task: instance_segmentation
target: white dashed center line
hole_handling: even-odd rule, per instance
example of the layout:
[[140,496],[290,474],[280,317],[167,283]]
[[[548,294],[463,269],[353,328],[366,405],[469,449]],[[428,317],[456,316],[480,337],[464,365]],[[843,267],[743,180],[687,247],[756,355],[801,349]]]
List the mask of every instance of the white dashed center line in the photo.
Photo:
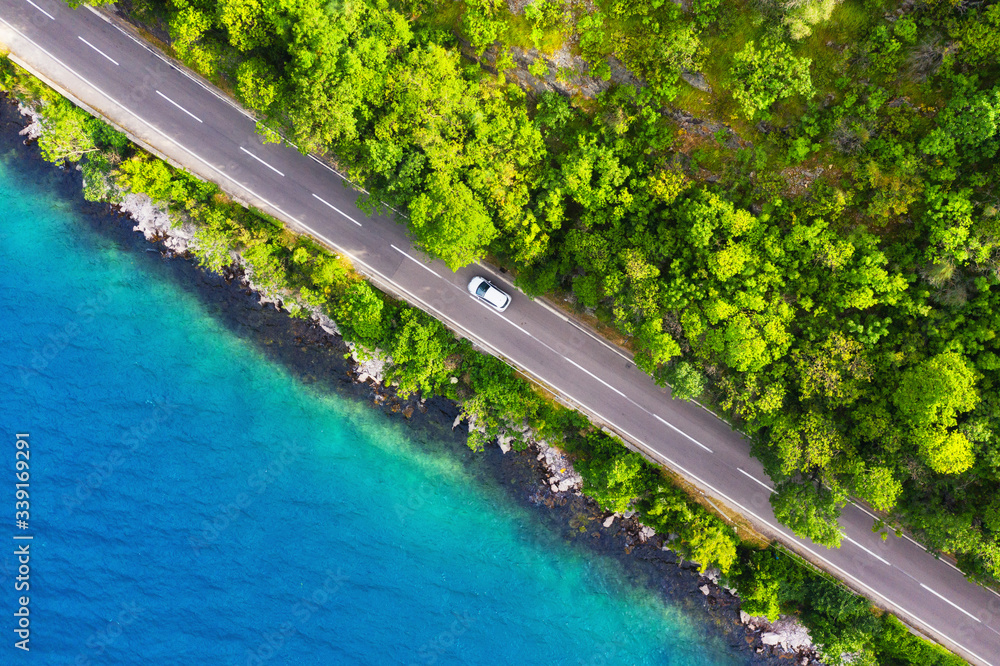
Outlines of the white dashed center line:
[[390,247],[398,252],[411,261],[415,263],[425,270],[440,278],[440,276],[432,269],[428,266],[422,262],[411,256],[407,253],[401,249],[394,245],[390,245]]
[[880,561],[886,565],[891,566],[891,563],[851,538],[843,534],[843,538],[854,545]]
[[714,451],[675,426],[656,414],[652,415],[659,421],[706,451],[710,453],[714,453]]
[[362,227],[363,225],[352,217],[348,215],[335,206],[326,201],[320,197],[313,193],[312,196],[322,203],[336,212],[356,225]]
[[192,113],[173,100],[168,97],[158,90],[154,91],[161,97],[180,110],[198,122],[203,124],[203,121]]
[[241,145],[240,150],[259,162],[279,175],[283,177],[286,175],[279,170],[269,164],[243,147]]
[[[119,105],[123,110],[132,115],[140,122],[146,125],[151,131],[160,133],[165,140],[172,142],[182,150],[190,154],[193,158],[202,163],[208,168],[218,173],[220,177],[231,181],[235,187],[249,191],[247,188],[229,177],[221,170],[202,158],[186,147],[178,143],[158,130],[157,128],[130,109],[122,105],[102,90],[88,81],[81,75],[40,46],[34,42],[7,21],[0,17],[0,21],[22,38],[37,48],[43,53],[65,67],[73,75],[92,88],[101,95],[111,102]],[[681,471],[728,502],[749,515],[777,530],[782,531],[779,527],[758,516],[753,512],[711,485],[654,449],[645,444],[639,439],[631,435],[627,431],[622,430],[623,434],[635,441],[653,454],[657,454],[673,467]],[[840,572],[846,578],[853,580],[860,586],[871,591],[873,595],[883,598],[891,605],[897,605],[875,590],[825,558],[820,554],[804,546],[802,549],[812,554],[819,560],[824,562],[832,569]],[[983,623],[979,619],[955,604],[927,586],[920,583],[922,587],[941,599],[943,601],[979,623]],[[118,63],[95,47],[80,36],[80,39],[84,43],[117,66],[120,65]],[[260,199],[267,205],[289,219],[295,220],[295,218],[289,215],[278,207],[272,204],[265,199]],[[423,303],[426,308],[439,314],[443,318],[448,319],[445,315],[429,304],[424,302],[415,295],[410,296],[419,302]],[[956,643],[958,647],[984,663],[989,664],[989,662],[977,655],[960,644]],[[284,174],[267,164],[245,149],[241,148],[244,151],[284,177]],[[933,631],[947,637],[948,635],[944,632],[931,626],[925,622],[920,622]],[[322,235],[310,229],[317,237],[325,240],[334,247],[339,247],[335,244],[324,238]],[[572,395],[564,390],[562,391],[572,400]],[[385,277],[375,271],[380,278],[387,281]],[[452,322],[457,328],[462,329],[456,322]],[[31,4],[37,8],[37,5],[29,0],[26,0]],[[38,8],[41,11],[54,20],[52,16]],[[589,410],[600,417],[596,410]],[[738,470],[749,476],[751,476],[742,470]],[[527,374],[534,374],[529,371],[526,371]],[[540,380],[544,382],[544,378],[539,377]],[[302,226],[309,229],[304,223]],[[635,402],[627,398],[631,402]],[[755,479],[756,482],[761,483]]]
[[77,38],[99,54],[112,63],[116,66],[120,66],[118,62],[103,52],[95,46],[81,36]]
[[574,361],[564,355],[563,358],[576,367],[622,397],[631,401],[624,393]]
[[26,0],[27,2],[39,11],[44,14],[50,19],[55,20],[55,17],[41,7],[31,0]]
[[742,469],[738,467],[736,469],[742,474],[761,486],[768,490],[773,495],[776,491],[765,483],[761,481],[752,475]]
[[945,597],[922,583],[920,583],[920,587],[928,591],[977,622],[981,623],[981,620]]

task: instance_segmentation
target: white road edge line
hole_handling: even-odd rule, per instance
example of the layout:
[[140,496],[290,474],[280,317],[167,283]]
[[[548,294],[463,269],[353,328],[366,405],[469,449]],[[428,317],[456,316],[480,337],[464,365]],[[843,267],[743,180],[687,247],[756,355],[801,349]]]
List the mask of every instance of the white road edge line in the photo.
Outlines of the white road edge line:
[[[390,285],[390,280],[372,267],[359,260],[335,243],[243,185],[164,133],[153,125],[106,93],[21,32],[1,16],[0,21],[18,35],[112,103],[118,106],[155,132],[237,187],[251,193],[268,206],[285,216],[369,270]],[[773,529],[781,532],[782,528],[772,524],[674,461],[622,428],[617,428],[625,435],[652,453],[714,493],[744,513]],[[898,604],[821,555],[800,543],[799,547],[825,563],[832,569],[840,572],[843,577],[850,579],[869,591],[876,597],[883,599],[891,605],[903,609],[902,605]],[[474,337],[472,333],[440,311],[400,286],[396,287],[457,328]],[[942,636],[967,653],[988,666],[997,666],[970,650],[927,622],[919,621],[935,633]],[[525,368],[525,372],[556,389],[578,404],[584,406],[570,394],[538,374]],[[606,422],[611,423],[593,408],[587,408],[597,417]],[[504,356],[488,343],[480,342],[480,344],[493,350],[499,357]]]
[[591,338],[600,343],[619,356],[629,362],[634,362],[633,359],[615,347],[610,343],[604,340],[576,322],[570,319],[566,319],[570,324]]
[[27,2],[39,11],[44,14],[52,20],[56,20],[55,17],[31,0],[26,0]]
[[947,560],[942,557],[943,558],[939,558],[939,561],[943,562],[945,564],[956,571],[957,571],[964,576],[965,574],[956,566]]
[[245,117],[252,122],[256,122],[255,118],[244,109],[227,97],[210,87],[190,73],[184,68],[173,62],[157,50],[152,48],[129,33],[109,17],[89,4],[82,5],[96,17],[115,28],[121,33],[125,35],[150,54],[170,67],[195,84]]
[[241,145],[240,150],[281,176],[284,177],[285,175],[284,173],[272,166],[259,157],[255,155],[243,147]]
[[118,62],[103,52],[84,38],[78,35],[78,39],[109,61],[113,63],[116,66],[120,66]]
[[892,566],[891,563],[875,553],[856,541],[845,535],[842,535],[844,539],[859,548],[888,566]]
[[658,420],[700,447],[710,453],[714,453],[714,451],[689,435],[681,430],[658,415],[654,413],[651,414]]
[[769,491],[769,493],[774,494],[776,491],[765,483],[761,481],[741,468],[737,467],[736,469],[745,476],[749,478],[756,483]]
[[903,533],[903,538],[904,538],[917,546],[921,549],[927,552],[928,549],[924,546],[907,535]]
[[326,201],[314,193],[313,192],[312,196],[325,205],[356,225],[362,228],[363,224],[359,222],[350,216],[345,213],[335,206]]
[[929,587],[922,583],[920,583],[920,587],[928,591],[974,620],[981,624],[981,620],[964,609]]
[[875,520],[879,520],[877,516],[876,516],[866,509],[860,505],[853,501],[850,501],[851,506],[852,505],[870,517]]
[[203,124],[203,121],[198,117],[167,96],[158,90],[154,91],[161,97],[177,108],[185,113],[198,122]]
[[[660,459],[695,481],[742,512],[779,533],[790,534],[785,528],[775,525],[757,514],[673,460],[649,446],[623,428],[617,428],[623,434],[652,453],[654,458]],[[858,586],[868,590],[874,597],[882,599],[890,605],[899,608],[915,617],[916,615],[906,610],[904,606],[896,603],[850,573],[799,541],[798,547],[824,563],[832,570],[840,573],[842,577],[854,581]],[[966,647],[926,621],[918,620],[934,633],[945,638],[959,648],[988,666],[997,666]],[[592,413],[603,421],[608,422],[602,415],[595,410],[591,409]]]
[[569,322],[571,320],[569,318],[551,306],[550,306],[540,299],[533,299],[535,303],[547,310],[551,313],[565,322]]
[[[588,330],[569,317],[565,315],[555,308],[544,302],[543,298],[531,299],[531,300],[557,317],[585,334],[601,344],[628,362],[633,362],[633,359],[624,353],[619,349],[605,340]],[[518,289],[512,281],[501,275],[496,275],[497,279],[502,281],[513,289]],[[496,273],[496,271],[477,264],[477,267],[481,268],[485,271]]]
[[410,255],[403,250],[399,248],[393,244],[390,244],[390,247],[398,252],[408,259],[415,263],[425,270],[440,278],[441,276],[428,266]]

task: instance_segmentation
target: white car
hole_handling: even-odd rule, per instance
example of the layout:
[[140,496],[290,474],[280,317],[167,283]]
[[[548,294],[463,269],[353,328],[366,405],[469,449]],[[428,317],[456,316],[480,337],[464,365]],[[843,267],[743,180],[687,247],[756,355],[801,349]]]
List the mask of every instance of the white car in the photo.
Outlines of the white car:
[[509,305],[511,301],[511,297],[506,293],[495,286],[487,279],[480,276],[475,276],[470,282],[468,286],[469,293],[486,303],[500,312],[503,312]]

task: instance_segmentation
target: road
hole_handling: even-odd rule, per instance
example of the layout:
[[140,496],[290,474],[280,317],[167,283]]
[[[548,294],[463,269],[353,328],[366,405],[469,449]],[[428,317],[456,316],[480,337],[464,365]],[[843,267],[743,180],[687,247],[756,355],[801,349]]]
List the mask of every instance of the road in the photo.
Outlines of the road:
[[368,216],[356,206],[357,195],[334,170],[286,145],[262,145],[251,118],[222,95],[167,60],[91,9],[72,10],[57,0],[0,0],[0,40],[13,58],[87,108],[100,113],[147,148],[217,184],[233,196],[266,211],[351,258],[357,268],[383,288],[424,309],[488,351],[501,356],[619,434],[644,453],[686,477],[708,495],[747,516],[755,525],[975,664],[1000,666],[1000,595],[969,582],[950,563],[933,557],[907,538],[882,539],[871,531],[873,517],[860,507],[848,504],[842,518],[846,538],[840,549],[828,549],[797,538],[776,522],[767,499],[772,490],[760,464],[749,455],[749,443],[727,424],[693,403],[670,400],[669,391],[656,386],[625,354],[549,306],[517,294],[503,315],[474,300],[464,289],[472,275],[484,274],[503,285],[504,277],[478,265],[455,271],[414,251],[403,226],[386,217]]

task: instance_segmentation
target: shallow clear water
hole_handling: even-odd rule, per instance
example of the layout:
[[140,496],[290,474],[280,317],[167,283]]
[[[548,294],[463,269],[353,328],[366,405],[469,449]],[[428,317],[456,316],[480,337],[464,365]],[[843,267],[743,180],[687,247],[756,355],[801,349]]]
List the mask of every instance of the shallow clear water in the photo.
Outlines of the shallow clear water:
[[[594,663],[726,664],[738,659],[721,640],[649,591],[629,585],[616,562],[564,543],[493,483],[485,482],[455,455],[360,402],[320,393],[304,385],[221,322],[157,257],[121,247],[82,220],[79,202],[58,191],[56,175],[10,152],[0,156],[0,380],[3,467],[0,514],[13,516],[14,432],[31,433],[31,655],[13,649],[13,548],[3,548],[0,602],[2,663],[74,664]],[[6,518],[0,537],[8,543],[15,530]]]

